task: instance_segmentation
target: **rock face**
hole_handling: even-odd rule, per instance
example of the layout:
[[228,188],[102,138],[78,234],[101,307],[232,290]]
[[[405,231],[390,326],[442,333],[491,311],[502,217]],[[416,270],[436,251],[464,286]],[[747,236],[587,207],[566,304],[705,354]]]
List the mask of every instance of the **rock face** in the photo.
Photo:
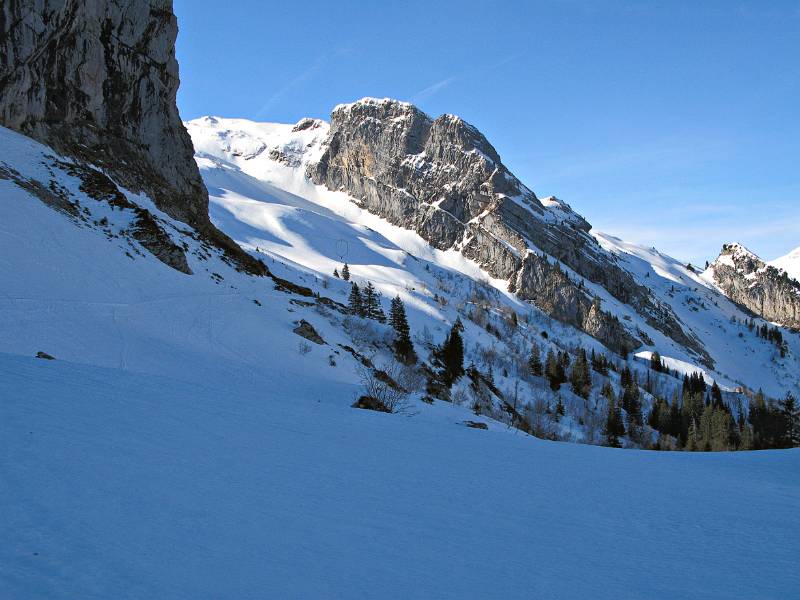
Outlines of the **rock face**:
[[0,8],[0,123],[50,146],[60,153],[99,167],[121,185],[133,191],[146,193],[161,210],[195,228],[254,273],[265,270],[211,224],[208,215],[208,196],[194,160],[191,141],[179,117],[175,101],[179,80],[174,48],[178,25],[169,0],[5,0]]
[[794,329],[800,329],[800,282],[790,277],[786,271],[767,264],[739,243],[725,244],[719,256],[712,265],[714,280],[727,296],[768,321],[772,321]]
[[618,352],[627,352],[641,345],[641,340],[605,311],[583,285],[582,278],[602,286],[615,298],[634,307],[650,324],[710,361],[698,340],[687,336],[671,309],[654,298],[646,288],[638,284],[589,234],[590,225],[566,204],[554,198],[541,200],[504,167],[496,150],[478,130],[454,115],[443,115],[434,120],[410,104],[391,100],[365,99],[352,104],[338,106],[333,111],[327,145],[319,161],[309,167],[307,175],[315,182],[334,190],[343,190],[358,200],[364,208],[398,225],[415,231],[438,249],[456,248],[495,276],[509,281],[511,289],[556,318],[584,330]]

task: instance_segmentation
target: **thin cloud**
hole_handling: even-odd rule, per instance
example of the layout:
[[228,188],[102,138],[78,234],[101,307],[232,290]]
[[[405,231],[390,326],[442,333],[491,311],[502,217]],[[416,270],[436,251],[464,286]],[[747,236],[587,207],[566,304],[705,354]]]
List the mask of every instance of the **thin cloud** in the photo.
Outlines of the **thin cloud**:
[[477,75],[481,75],[505,65],[521,57],[524,53],[518,52],[507,56],[485,67],[474,69],[466,73],[459,76],[452,75],[434,83],[416,92],[410,98],[410,102],[415,103],[425,100],[433,96],[454,82],[460,80],[467,80]]
[[415,93],[410,98],[411,102],[418,102],[427,99],[431,97],[455,81],[456,77],[452,76],[441,80]]
[[314,78],[330,60],[350,52],[351,48],[341,48],[331,53],[325,54],[318,57],[314,63],[271,95],[256,113],[257,118],[263,116],[286,97],[288,93],[301,86]]

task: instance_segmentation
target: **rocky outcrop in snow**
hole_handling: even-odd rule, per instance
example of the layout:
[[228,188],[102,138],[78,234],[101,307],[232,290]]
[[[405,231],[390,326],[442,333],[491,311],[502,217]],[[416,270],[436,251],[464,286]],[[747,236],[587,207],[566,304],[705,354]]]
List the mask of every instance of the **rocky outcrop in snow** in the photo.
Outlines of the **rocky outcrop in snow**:
[[[343,190],[358,200],[363,207],[397,225],[414,230],[438,249],[456,248],[496,277],[509,280],[511,289],[560,320],[584,330],[620,353],[638,347],[642,342],[610,314],[603,311],[582,282],[582,277],[605,288],[613,297],[636,308],[652,326],[709,360],[698,340],[686,334],[671,309],[658,301],[589,236],[590,225],[567,205],[554,198],[541,200],[504,167],[496,150],[478,130],[454,115],[443,115],[434,120],[410,104],[391,100],[365,99],[352,104],[338,106],[333,111],[327,145],[319,161],[308,168],[308,175],[314,182],[335,190]],[[557,266],[560,261],[575,273]]]
[[209,222],[207,192],[194,162],[192,143],[180,120],[175,101],[179,80],[174,48],[177,26],[171,0],[84,0],[6,0],[0,9],[0,124],[34,138],[61,153],[100,168],[120,184],[133,191],[146,193],[167,214],[191,225],[253,272],[264,272],[263,268]]
[[739,243],[725,244],[719,256],[711,266],[714,281],[728,297],[765,319],[793,328],[800,329],[800,282],[790,277],[786,271],[767,264]]

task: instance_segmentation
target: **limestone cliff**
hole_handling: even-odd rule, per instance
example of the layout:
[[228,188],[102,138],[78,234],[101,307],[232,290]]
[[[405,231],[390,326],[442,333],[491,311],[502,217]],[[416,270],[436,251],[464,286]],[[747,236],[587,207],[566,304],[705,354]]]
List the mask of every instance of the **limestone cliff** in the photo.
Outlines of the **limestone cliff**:
[[0,9],[0,123],[52,147],[60,153],[99,168],[129,190],[145,193],[167,214],[189,224],[253,272],[264,272],[262,267],[210,223],[208,215],[208,195],[193,158],[192,144],[179,116],[175,101],[179,80],[174,45],[178,30],[171,0],[4,0]]
[[711,266],[715,283],[719,286],[728,297],[765,319],[791,328],[800,329],[800,282],[790,277],[786,271],[767,264],[740,244],[734,243],[724,245],[719,256]]
[[582,277],[605,288],[613,297],[634,307],[650,324],[710,361],[697,339],[685,333],[676,315],[616,263],[616,258],[602,249],[588,232],[591,226],[566,204],[554,198],[540,199],[504,167],[496,150],[478,130],[454,115],[443,115],[434,120],[411,104],[390,100],[365,99],[355,103],[337,106],[333,111],[327,145],[319,161],[307,169],[311,180],[334,190],[343,190],[357,199],[363,207],[400,226],[414,230],[438,249],[456,248],[496,277],[507,279],[512,290],[560,320],[583,329],[613,349],[624,353],[642,344],[636,332],[629,331],[613,316],[603,310],[583,284]]

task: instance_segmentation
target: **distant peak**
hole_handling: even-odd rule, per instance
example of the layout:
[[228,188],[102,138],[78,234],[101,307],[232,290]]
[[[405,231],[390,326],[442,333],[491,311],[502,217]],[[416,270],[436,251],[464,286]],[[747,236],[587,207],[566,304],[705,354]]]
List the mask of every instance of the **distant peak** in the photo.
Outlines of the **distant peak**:
[[313,130],[321,127],[325,124],[324,120],[307,117],[300,119],[292,128],[292,132],[298,132],[308,130]]
[[738,258],[741,257],[745,257],[760,260],[758,256],[743,245],[743,244],[736,242],[723,244],[720,255],[730,255]]
[[339,104],[334,107],[333,112],[352,110],[354,108],[368,106],[394,106],[405,109],[414,108],[412,109],[419,110],[415,106],[408,102],[398,100],[389,98],[383,98],[365,97],[354,102]]

